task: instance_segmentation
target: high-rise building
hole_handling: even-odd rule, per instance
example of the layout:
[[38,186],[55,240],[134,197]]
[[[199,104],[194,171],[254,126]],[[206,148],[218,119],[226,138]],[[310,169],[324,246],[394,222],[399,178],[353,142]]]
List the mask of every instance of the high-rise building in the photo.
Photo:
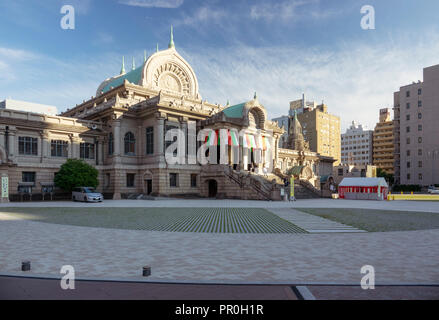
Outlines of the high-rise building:
[[334,166],[340,164],[341,154],[340,117],[328,113],[328,107],[322,101],[322,104],[318,105],[314,102],[307,102],[304,95],[301,100],[294,101],[290,103],[290,116],[296,112],[300,123],[302,125],[305,141],[309,143],[309,147],[311,151],[316,152],[322,155],[331,157],[335,159]]
[[373,130],[365,130],[361,124],[357,124],[354,120],[351,126],[347,129],[345,133],[341,135],[341,163],[345,165],[365,165],[372,164],[372,152]]
[[439,184],[439,73],[439,65],[423,68],[423,81],[413,82],[412,84],[400,87],[399,91],[394,93],[394,102],[395,124],[394,130],[395,138],[395,182],[401,184],[415,184],[422,185]]
[[379,169],[383,169],[386,173],[390,174],[394,174],[394,135],[393,131],[394,125],[393,121],[391,120],[390,109],[388,108],[384,108],[379,110],[379,121],[376,125],[373,134],[373,164]]

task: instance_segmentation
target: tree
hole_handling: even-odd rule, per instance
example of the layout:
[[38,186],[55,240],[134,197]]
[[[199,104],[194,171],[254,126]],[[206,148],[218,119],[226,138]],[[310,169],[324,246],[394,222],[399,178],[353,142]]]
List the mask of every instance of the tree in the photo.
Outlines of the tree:
[[75,187],[79,187],[83,186],[96,188],[99,184],[98,179],[98,170],[92,166],[88,164],[82,160],[74,159],[68,159],[61,167],[59,172],[56,175],[54,181],[56,186],[66,191],[71,192]]

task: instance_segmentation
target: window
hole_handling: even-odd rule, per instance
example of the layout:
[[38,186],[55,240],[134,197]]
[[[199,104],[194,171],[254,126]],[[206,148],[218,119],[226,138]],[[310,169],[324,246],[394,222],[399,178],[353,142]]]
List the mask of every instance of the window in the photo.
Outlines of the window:
[[38,155],[38,143],[37,138],[29,137],[19,137],[19,154],[22,155]]
[[178,187],[178,174],[176,173],[170,173],[169,175],[170,187]]
[[421,95],[422,94],[422,90],[420,87],[418,90],[418,95]]
[[406,97],[410,97],[410,91],[406,91]]
[[343,169],[338,169],[338,176],[343,176]]
[[409,133],[410,131],[410,127],[408,125],[406,128],[406,132]]
[[407,138],[406,140],[406,144],[410,144],[410,138]]
[[418,137],[418,143],[422,143],[422,137]]
[[191,187],[197,187],[197,174],[191,174]]
[[410,150],[407,150],[407,156],[410,156]]
[[150,127],[146,128],[146,154],[148,154],[149,155],[154,153],[154,129],[153,127]]
[[418,161],[418,167],[421,168],[422,168],[422,161]]
[[22,172],[22,182],[31,182],[35,183],[36,179],[35,180],[36,174],[35,172]]
[[410,180],[411,178],[410,174],[407,174],[407,180]]
[[422,119],[422,113],[418,113],[418,119]]
[[51,143],[51,156],[54,157],[62,157],[67,158],[68,156],[68,143],[67,141],[59,140],[52,140]]
[[128,173],[126,176],[126,186],[129,187],[134,187],[135,185],[135,174],[131,173]]
[[108,153],[109,155],[113,155],[114,151],[114,138],[113,133],[109,133],[108,140]]
[[410,103],[407,103],[406,106],[407,109],[410,109]]
[[420,172],[418,175],[418,179],[421,180],[423,180],[423,176]]
[[420,123],[418,126],[418,131],[422,131],[422,126]]
[[419,100],[418,103],[418,107],[422,107],[422,101]]
[[406,120],[409,121],[410,119],[410,115],[406,115]]
[[410,168],[411,167],[411,163],[409,162],[407,162],[407,168]]
[[135,137],[133,133],[131,132],[129,132],[125,134],[124,143],[124,150],[126,155],[134,155],[135,153]]
[[422,149],[418,149],[418,156],[422,156],[423,152],[422,153]]
[[80,158],[83,159],[94,159],[95,157],[95,145],[91,143],[80,143]]

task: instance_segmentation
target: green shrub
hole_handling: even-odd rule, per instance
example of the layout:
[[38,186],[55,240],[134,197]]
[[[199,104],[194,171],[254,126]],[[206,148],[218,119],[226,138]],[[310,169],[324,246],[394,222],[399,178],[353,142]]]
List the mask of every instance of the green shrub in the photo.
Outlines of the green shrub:
[[56,175],[54,181],[56,186],[60,188],[65,191],[71,192],[73,188],[83,186],[96,188],[98,185],[98,170],[92,166],[88,164],[82,160],[74,159],[68,159],[61,167],[59,172]]

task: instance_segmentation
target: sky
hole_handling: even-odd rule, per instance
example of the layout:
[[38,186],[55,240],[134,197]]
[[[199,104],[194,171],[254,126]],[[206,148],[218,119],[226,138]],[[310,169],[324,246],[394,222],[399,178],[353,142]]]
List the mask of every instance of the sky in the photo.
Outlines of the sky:
[[[393,93],[403,86],[422,79],[422,69],[439,63],[439,26],[437,18],[439,11],[439,1],[431,0],[220,0],[0,0],[0,100],[8,98],[52,105],[63,111],[93,97],[100,83],[107,78],[119,74],[123,55],[129,70],[133,57],[138,67],[143,61],[143,52],[154,53],[157,43],[160,50],[166,49],[169,41],[169,29],[173,24],[176,49],[192,66],[197,76],[201,96],[210,102],[225,104],[229,100],[232,105],[251,100],[255,92],[271,118],[287,114],[290,101],[301,99],[304,92],[308,100],[327,104],[330,113],[341,116],[342,132],[355,120],[370,129],[374,128],[380,108],[393,106]],[[64,30],[61,26],[63,5],[71,5],[75,10],[75,29]],[[365,31],[360,25],[365,14],[360,11],[364,5],[373,6],[375,13],[375,29]]]

